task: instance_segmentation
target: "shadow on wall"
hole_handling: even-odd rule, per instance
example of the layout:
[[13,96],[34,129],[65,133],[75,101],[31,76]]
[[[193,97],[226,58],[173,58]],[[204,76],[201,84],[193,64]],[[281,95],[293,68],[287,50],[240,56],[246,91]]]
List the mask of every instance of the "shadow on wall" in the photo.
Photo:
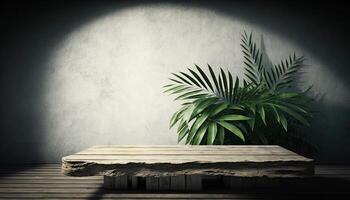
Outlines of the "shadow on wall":
[[113,7],[109,8],[110,3],[102,3],[92,1],[88,3],[75,1],[68,4],[48,2],[43,1],[39,3],[19,2],[15,1],[4,5],[1,9],[2,17],[0,57],[0,61],[2,69],[1,76],[1,89],[2,93],[1,104],[1,119],[0,154],[2,157],[0,163],[30,163],[41,162],[51,159],[43,157],[43,138],[45,134],[44,130],[43,117],[46,109],[43,105],[44,76],[46,72],[44,68],[51,53],[54,49],[65,37],[65,36],[76,28],[112,10],[121,9],[127,5],[118,4],[117,8]]
[[[68,3],[49,3],[43,2],[36,4],[11,4],[2,8],[4,12],[1,41],[0,62],[2,67],[1,80],[1,90],[3,94],[1,100],[1,129],[0,152],[3,163],[36,162],[48,161],[60,162],[43,157],[42,153],[44,126],[41,119],[46,108],[42,106],[44,77],[46,60],[54,49],[67,34],[91,20],[123,8],[140,4],[140,2],[101,2],[95,1],[83,2],[75,1]],[[254,2],[236,2],[232,3],[226,2],[213,3],[193,2],[177,2],[176,4],[212,9],[236,20],[241,19],[269,30],[283,36],[303,48],[313,53],[314,57],[331,68],[338,78],[349,86],[350,82],[347,66],[347,36],[350,30],[344,15],[328,15],[330,9],[337,9],[331,6],[317,6],[310,4],[305,4],[301,7],[295,3],[283,4],[275,2],[266,2],[262,5]],[[314,120],[312,129],[309,134],[312,141],[316,143],[319,149],[318,160],[325,162],[350,162],[350,148],[347,143],[350,137],[347,133],[350,122],[347,117],[350,112],[349,107],[331,104],[319,103],[318,108],[319,112]],[[292,10],[293,14],[286,14]],[[327,8],[328,12],[324,12]]]
[[[311,127],[305,127],[295,130],[294,133],[289,133],[289,135],[294,135],[288,143],[279,144],[298,153],[307,156],[314,156],[317,161],[344,161],[348,160],[349,156],[346,152],[350,152],[347,146],[348,141],[350,141],[350,137],[347,133],[350,127],[349,121],[347,117],[350,113],[349,107],[327,103],[323,98],[326,94],[308,92],[309,96],[314,100],[311,107],[314,117],[311,121]],[[263,57],[263,64],[269,68],[275,65],[271,60],[267,52],[263,36],[261,34],[260,41],[260,47]],[[291,89],[302,93],[302,90],[296,86],[301,83],[303,71],[297,74],[295,87]],[[311,87],[311,91],[313,90],[311,84],[310,86],[306,85],[305,87]],[[294,136],[296,140],[292,140]],[[307,62],[304,67],[307,67]],[[340,152],[335,154],[336,151]]]

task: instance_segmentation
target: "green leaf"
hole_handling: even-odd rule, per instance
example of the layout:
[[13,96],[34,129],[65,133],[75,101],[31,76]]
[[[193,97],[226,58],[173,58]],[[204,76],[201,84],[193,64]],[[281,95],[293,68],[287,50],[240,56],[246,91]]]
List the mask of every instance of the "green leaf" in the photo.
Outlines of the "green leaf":
[[182,82],[171,78],[168,79],[179,84],[184,84]]
[[277,107],[284,111],[284,112],[288,114],[300,122],[305,125],[310,126],[307,120],[301,115],[295,111],[285,106],[280,105],[276,105],[276,107]]
[[174,76],[178,78],[185,83],[190,84],[188,85],[192,85],[192,84],[182,77],[174,73],[172,73]]
[[224,121],[217,121],[217,124],[218,122],[221,126],[225,128],[231,132],[236,136],[242,140],[244,143],[245,141],[245,139],[243,134],[239,128],[234,125]]
[[202,99],[206,99],[212,97],[207,94],[193,94],[195,95],[190,95],[186,97],[183,98],[183,100],[194,99],[198,99],[196,100]]
[[251,117],[251,119],[247,121],[247,122],[251,129],[251,131],[253,131],[255,126],[255,118],[253,117]]
[[243,110],[245,109],[241,106],[237,105],[229,105],[228,109],[237,110],[245,111]]
[[209,115],[209,113],[204,113],[199,117],[197,118],[191,127],[189,135],[187,138],[187,143],[191,142],[195,135],[198,130],[203,123],[205,122]]
[[229,82],[228,97],[228,101],[231,102],[232,102],[234,93],[234,85],[232,76],[230,72],[228,72],[229,78]]
[[187,87],[188,86],[182,85],[176,85],[173,87],[171,87],[164,91],[164,93],[170,92],[171,91],[175,91],[173,90],[177,91],[175,90],[180,89]]
[[172,116],[170,120],[169,128],[170,127],[171,128],[176,124],[177,120],[177,116],[179,112],[180,111],[176,112],[172,115]]
[[180,132],[187,124],[185,120],[181,119],[178,126],[177,132]]
[[224,96],[226,99],[227,101],[228,99],[228,90],[229,92],[228,84],[225,73],[222,68],[220,68],[222,78],[223,86],[224,86],[223,90],[224,88],[223,92]]
[[217,124],[214,122],[213,122],[209,124],[208,130],[207,143],[208,145],[212,145],[214,143],[217,133]]
[[258,110],[257,110],[264,124],[267,125],[266,123],[265,116],[265,111],[263,106],[261,105],[259,105],[258,108]]
[[192,95],[196,95],[201,92],[203,91],[201,90],[194,90],[184,93],[174,99],[177,100],[182,99]]
[[208,98],[204,100],[197,105],[195,105],[195,107],[192,114],[191,113],[191,118],[195,117],[197,115],[203,111],[205,109],[214,103],[217,102],[218,98],[216,97],[212,97],[214,98]]
[[219,87],[219,95],[225,99],[225,93],[222,82],[220,74],[218,79]]
[[245,120],[249,120],[252,118],[243,115],[229,114],[228,115],[220,116],[222,117],[218,118],[218,120],[229,121],[236,121]]
[[283,113],[280,113],[279,117],[280,115],[280,121],[282,126],[287,133],[287,131],[288,123]]
[[188,68],[188,69],[190,72],[197,80],[205,89],[208,89],[203,81],[199,76],[197,73],[192,70]]
[[173,114],[170,120],[170,128],[172,128],[178,121],[182,116],[184,112],[185,112],[188,107],[189,106],[183,106],[182,108]]
[[233,94],[234,102],[237,103],[238,101],[237,96],[238,98],[239,84],[239,79],[237,76],[236,79],[233,93],[234,95]]
[[283,102],[279,101],[278,100],[279,104],[281,104],[291,109],[297,110],[299,112],[306,114],[308,114],[308,112],[301,107],[297,105],[287,102]]
[[278,79],[275,67],[272,67],[271,70],[270,69],[272,75],[273,81],[275,84],[278,80]]
[[280,123],[280,116],[277,110],[273,104],[269,104],[273,111],[274,115],[276,118],[278,123]]
[[256,112],[256,108],[255,104],[250,104],[249,103],[248,108],[254,115]]
[[189,104],[185,110],[184,109],[183,118],[188,124],[191,120],[191,116],[194,108],[194,105],[193,104]]
[[219,93],[220,90],[219,89],[218,81],[217,80],[214,72],[210,65],[208,63],[208,68],[211,75],[213,81],[216,87],[217,92]]
[[192,144],[197,145],[201,144],[201,140],[202,141],[205,134],[207,130],[208,126],[207,124],[203,124],[198,131],[199,132],[197,132]]
[[188,126],[186,125],[185,127],[180,130],[180,132],[178,132],[178,142],[182,141],[183,139],[189,132]]
[[198,70],[205,81],[206,83],[213,92],[214,92],[214,89],[209,79],[203,71],[199,66],[195,65],[197,69]]
[[217,104],[215,108],[212,110],[211,109],[210,116],[211,117],[212,117],[218,114],[224,110],[230,105],[226,103],[219,103],[221,104]]
[[170,87],[175,85],[173,84],[168,84],[166,85],[165,85],[161,88],[165,88]]
[[238,122],[235,123],[236,126],[241,130],[242,130],[244,134],[248,135],[248,132],[244,124],[238,121]]
[[174,90],[169,94],[175,94],[188,91],[188,90],[192,88],[190,87],[182,87],[184,88],[179,88],[175,90]]
[[257,82],[255,78],[250,75],[246,73],[243,74],[252,82],[252,83],[257,84]]
[[194,78],[193,78],[189,75],[183,72],[180,72],[180,73],[193,83],[197,86],[200,87],[200,86]]
[[223,127],[219,126],[218,129],[219,142],[221,145],[225,143],[224,142],[225,134],[224,135],[225,132]]
[[298,93],[290,92],[283,92],[285,93],[280,93],[277,95],[278,97],[283,99],[288,98],[293,98],[299,96],[299,94]]

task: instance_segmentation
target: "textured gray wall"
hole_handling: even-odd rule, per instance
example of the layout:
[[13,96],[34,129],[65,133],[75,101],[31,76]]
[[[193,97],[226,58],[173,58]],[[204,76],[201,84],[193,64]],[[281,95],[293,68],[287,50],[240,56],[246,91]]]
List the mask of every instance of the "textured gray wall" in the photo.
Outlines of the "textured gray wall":
[[[325,61],[324,53],[333,54],[329,44],[319,44],[312,30],[307,29],[308,22],[297,16],[283,19],[284,13],[264,14],[255,11],[261,7],[257,4],[225,4],[231,9],[223,9],[223,5],[213,5],[158,3],[107,6],[98,3],[80,11],[80,16],[69,11],[59,11],[57,15],[46,14],[46,20],[35,24],[42,27],[35,31],[42,35],[19,38],[15,37],[13,43],[17,44],[12,53],[13,57],[24,45],[24,53],[19,52],[19,61],[9,60],[7,64],[12,69],[4,70],[8,74],[2,77],[4,91],[11,93],[8,102],[12,101],[10,108],[3,102],[2,113],[8,113],[8,117],[4,117],[0,145],[1,154],[6,156],[3,162],[57,162],[63,156],[96,144],[176,144],[176,133],[167,127],[171,114],[179,107],[169,96],[162,94],[161,86],[165,84],[171,72],[177,72],[195,64],[204,65],[208,63],[215,67],[222,67],[229,70],[235,75],[242,76],[242,56],[239,44],[241,35],[244,30],[253,32],[258,45],[262,41],[268,57],[274,64],[292,52],[308,57],[307,64],[297,86],[302,89],[313,84],[313,96],[318,99],[318,111],[309,134],[310,138],[320,148],[316,158],[322,161],[340,161],[349,157],[349,149],[346,144],[349,139],[347,132],[350,95],[349,78],[333,68],[342,69],[341,55],[336,55],[339,59]],[[302,27],[306,29],[295,35],[284,34],[287,27],[290,32]],[[302,25],[294,28],[289,26],[289,22]],[[73,20],[61,20],[62,16],[66,17],[73,16]],[[327,49],[316,52],[314,46]],[[35,30],[35,26],[30,26],[27,30]],[[316,23],[317,19],[311,19],[310,23]],[[12,61],[18,64],[13,66]]]

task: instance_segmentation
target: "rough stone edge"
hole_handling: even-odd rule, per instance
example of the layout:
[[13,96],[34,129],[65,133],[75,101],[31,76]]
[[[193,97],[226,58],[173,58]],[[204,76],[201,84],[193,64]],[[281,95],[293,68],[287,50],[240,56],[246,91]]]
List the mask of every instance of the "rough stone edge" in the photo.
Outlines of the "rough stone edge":
[[138,163],[116,164],[103,164],[87,161],[66,161],[62,158],[62,171],[65,175],[72,176],[93,176],[97,175],[118,176],[127,175],[139,177],[162,177],[167,176],[190,175],[196,174],[205,175],[220,175],[225,176],[248,177],[306,177],[314,175],[314,162],[311,158],[306,161],[278,161],[256,162],[245,162],[229,163],[225,162],[211,163],[189,162],[180,164],[164,163],[154,164]]

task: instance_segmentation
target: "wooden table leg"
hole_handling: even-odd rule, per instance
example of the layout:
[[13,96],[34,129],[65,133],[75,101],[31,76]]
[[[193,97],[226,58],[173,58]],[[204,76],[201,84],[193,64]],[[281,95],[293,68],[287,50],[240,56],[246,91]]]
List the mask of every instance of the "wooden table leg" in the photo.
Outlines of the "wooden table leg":
[[200,175],[186,175],[186,190],[189,191],[198,191],[202,190],[202,176]]
[[106,176],[105,174],[104,178],[104,182],[103,186],[108,189],[128,189],[128,177],[126,175],[120,176]]

